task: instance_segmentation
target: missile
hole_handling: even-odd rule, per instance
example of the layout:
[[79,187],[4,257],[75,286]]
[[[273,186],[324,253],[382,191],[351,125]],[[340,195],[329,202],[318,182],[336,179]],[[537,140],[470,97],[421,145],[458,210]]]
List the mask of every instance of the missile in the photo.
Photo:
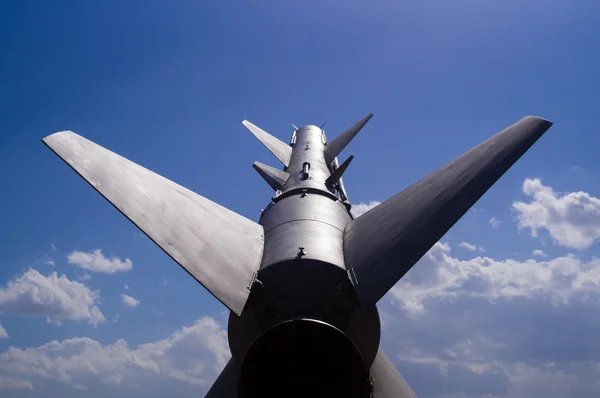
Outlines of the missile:
[[296,397],[411,398],[416,395],[380,347],[381,327],[377,303],[389,290],[553,124],[539,117],[525,117],[356,219],[352,216],[342,180],[353,155],[340,166],[336,159],[371,118],[371,113],[329,143],[322,128],[312,125],[295,128],[289,145],[244,119],[243,125],[264,144],[283,165],[283,171],[256,161],[253,167],[276,192],[256,223],[147,169],[71,131],[62,131],[45,137],[42,141],[69,166],[231,311],[228,321],[228,339],[232,357],[205,396],[212,398]]

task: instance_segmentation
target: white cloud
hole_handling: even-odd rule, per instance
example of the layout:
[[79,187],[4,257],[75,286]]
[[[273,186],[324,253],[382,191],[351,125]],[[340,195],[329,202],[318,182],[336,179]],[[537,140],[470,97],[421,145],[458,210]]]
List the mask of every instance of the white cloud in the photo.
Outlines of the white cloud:
[[470,296],[490,300],[508,300],[520,297],[542,297],[555,303],[567,302],[575,297],[586,298],[600,296],[600,259],[593,259],[588,262],[584,262],[572,255],[556,258],[546,261],[538,261],[531,259],[523,262],[511,259],[497,260],[487,257],[478,257],[467,260],[460,260],[449,255],[451,250],[448,244],[438,242],[431,249],[391,290],[394,295],[407,311],[415,314],[425,310],[426,301],[433,298],[450,298],[462,296]]
[[[495,260],[488,257],[465,259],[453,258],[449,244],[437,243],[427,254],[383,300],[380,309],[383,324],[382,347],[420,397],[467,398],[483,397],[526,398],[536,396],[536,385],[542,382],[544,397],[561,398],[567,395],[588,398],[596,397],[600,392],[596,374],[600,369],[600,344],[596,343],[600,328],[595,316],[599,301],[594,299],[600,291],[600,265],[593,261],[583,262],[572,256],[540,261]],[[60,396],[77,396],[83,388],[100,396],[131,397],[185,396],[193,392],[203,396],[229,358],[226,329],[211,318],[203,318],[190,327],[185,327],[162,340],[131,347],[123,339],[109,345],[84,337],[51,342],[38,347],[22,349],[12,347],[0,356],[0,375],[18,381],[20,388],[34,389],[34,395],[43,396],[49,381],[73,392]],[[577,310],[581,305],[588,306],[587,314]],[[423,307],[415,312],[405,303]],[[540,330],[544,330],[544,338],[540,339]],[[399,310],[398,302],[404,306]]]
[[31,382],[21,379],[8,377],[4,376],[0,376],[0,391],[5,390],[20,390],[27,389],[32,390],[33,386]]
[[9,336],[5,329],[4,328],[0,322],[0,338],[8,338]]
[[517,201],[513,203],[513,208],[516,213],[519,228],[529,228],[533,237],[537,237],[539,229],[545,229],[556,242],[562,246],[581,250],[590,247],[600,236],[600,199],[592,196],[585,192],[574,192],[563,194],[555,193],[551,187],[543,185],[540,179],[526,179],[523,184],[523,192],[532,199],[529,203]]
[[55,265],[55,261],[50,257],[48,255],[44,255],[44,256],[35,260],[34,263],[36,265],[48,265],[53,266]]
[[459,246],[464,248],[470,251],[474,251],[477,250],[477,246],[475,245],[473,245],[465,241],[463,241],[459,243]]
[[53,324],[57,326],[62,326],[63,323],[62,322],[51,318],[47,316],[46,318],[46,322],[50,324]]
[[352,205],[351,211],[352,215],[356,218],[360,216],[375,207],[382,203],[378,201],[370,201],[368,204],[363,202],[360,203],[355,205]]
[[57,249],[55,245],[53,244],[51,244],[51,247],[53,251],[57,251]]
[[513,398],[576,396],[590,398],[600,396],[600,383],[597,376],[600,371],[600,326],[596,315],[600,306],[600,259],[584,261],[572,255],[549,259],[520,261],[509,259],[453,257],[448,243],[437,243],[379,303],[383,326],[382,346],[419,397],[470,398],[494,397]]
[[490,225],[494,228],[498,228],[502,223],[502,221],[498,219],[498,218],[494,216],[495,217],[491,217],[489,221]]
[[69,264],[73,264],[90,271],[95,272],[106,273],[125,272],[131,270],[133,265],[131,260],[127,258],[123,261],[117,257],[112,257],[111,259],[105,258],[100,248],[87,253],[79,251],[72,251],[67,257]]
[[124,284],[124,289],[127,290],[129,289],[129,286],[126,284]]
[[61,341],[53,341],[38,347],[31,347],[24,349],[11,347],[4,353],[0,355],[0,374],[29,384],[21,383],[22,388],[33,388],[43,394],[45,380],[57,381],[78,390],[89,389],[91,385],[99,383],[107,387],[117,387],[126,392],[145,390],[150,391],[153,387],[149,384],[156,383],[161,384],[168,380],[180,382],[195,390],[201,388],[206,391],[230,357],[226,333],[226,329],[209,316],[195,322],[192,326],[184,327],[165,339],[130,348],[126,341],[119,340],[112,344],[104,345],[88,337],[72,338]]
[[105,320],[104,316],[96,305],[99,298],[99,292],[90,290],[87,286],[79,282],[69,280],[64,274],[59,277],[55,271],[46,277],[34,269],[30,269],[20,276],[7,282],[6,286],[0,289],[0,310],[26,315],[48,317],[51,321],[74,320],[86,320],[93,325],[97,325]]
[[125,294],[121,294],[121,299],[124,305],[128,306],[129,307],[136,307],[141,303],[139,302],[141,301],[137,300],[131,296]]
[[543,257],[547,257],[547,256],[543,250],[539,249],[535,249],[534,251],[533,249],[532,255],[535,256]]
[[463,241],[459,243],[459,247],[465,248],[466,250],[470,251],[474,251],[485,252],[485,250],[483,247],[479,247],[475,245],[469,243],[465,241]]

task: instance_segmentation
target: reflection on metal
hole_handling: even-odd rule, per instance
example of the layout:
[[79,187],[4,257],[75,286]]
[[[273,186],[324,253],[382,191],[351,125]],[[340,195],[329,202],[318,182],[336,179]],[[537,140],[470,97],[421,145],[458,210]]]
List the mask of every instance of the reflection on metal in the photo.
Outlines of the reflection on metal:
[[[343,395],[352,398],[415,398],[415,394],[380,348],[380,321],[376,303],[415,263],[537,140],[552,124],[538,117],[526,117],[358,218],[352,218],[342,178],[354,156],[339,166],[337,157],[370,118],[370,114],[328,144],[323,129],[312,125],[296,128],[288,145],[248,122],[242,122],[285,166],[283,171],[255,161],[253,166],[276,193],[255,223],[72,132],[60,132],[44,138],[44,142],[72,168],[231,310],[228,325],[228,336],[232,357],[208,393],[207,397],[242,398],[282,396],[294,398],[309,395],[305,391],[328,391],[328,396]],[[301,371],[314,370],[311,377],[297,378]]]

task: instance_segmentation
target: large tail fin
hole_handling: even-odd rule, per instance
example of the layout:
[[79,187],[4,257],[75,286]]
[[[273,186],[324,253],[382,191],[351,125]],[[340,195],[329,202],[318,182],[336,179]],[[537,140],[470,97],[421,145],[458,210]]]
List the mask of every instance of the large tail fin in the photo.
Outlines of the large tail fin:
[[254,222],[235,213],[70,131],[62,131],[44,138],[43,142],[151,239],[226,306],[238,315],[242,312],[261,261],[264,242],[262,227]]
[[344,252],[346,266],[353,275],[355,292],[362,306],[374,305],[467,211],[553,124],[541,118],[529,116],[512,125],[464,154],[348,224],[344,233]]

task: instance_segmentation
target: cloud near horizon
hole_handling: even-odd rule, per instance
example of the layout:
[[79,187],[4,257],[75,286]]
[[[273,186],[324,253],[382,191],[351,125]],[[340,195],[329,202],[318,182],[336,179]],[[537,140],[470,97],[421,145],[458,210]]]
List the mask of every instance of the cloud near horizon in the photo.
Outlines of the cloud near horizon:
[[[112,344],[104,345],[93,339],[86,337],[66,339],[62,341],[53,341],[38,347],[30,347],[23,349],[11,347],[4,353],[0,355],[0,374],[12,383],[14,389],[28,389],[43,392],[49,381],[57,382],[71,389],[86,390],[101,388],[107,394],[116,389],[121,390],[125,396],[145,391],[153,396],[167,393],[157,384],[164,383],[169,387],[173,381],[183,383],[189,393],[200,388],[206,391],[229,359],[230,355],[225,328],[211,317],[203,317],[191,325],[180,329],[164,339],[130,348],[126,341],[119,340]],[[3,383],[0,378],[0,390]]]
[[[480,247],[463,240],[455,246],[465,249],[455,254],[450,243],[442,241],[436,243],[378,304],[382,323],[382,347],[420,398],[513,398],[581,396],[591,397],[600,395],[600,342],[600,325],[595,314],[600,310],[600,258],[584,259],[570,253],[552,257],[540,249],[529,248],[532,257],[521,260],[480,255]],[[9,347],[0,357],[0,390],[15,397],[26,390],[42,392],[51,386],[64,395],[106,396],[135,398],[206,393],[230,357],[225,326],[208,315],[163,337],[132,347],[123,338],[103,343],[89,337],[74,337],[30,347]],[[25,314],[52,316],[51,320],[80,319],[91,322],[98,298],[87,286],[54,273],[46,277],[31,269],[0,288],[0,309]],[[358,217],[380,203],[374,201],[353,206]],[[139,300],[122,293],[122,304],[139,305]],[[124,321],[116,314],[114,323]],[[52,298],[39,303],[38,297]],[[130,286],[120,283],[126,291]],[[573,226],[563,219],[568,228]]]

